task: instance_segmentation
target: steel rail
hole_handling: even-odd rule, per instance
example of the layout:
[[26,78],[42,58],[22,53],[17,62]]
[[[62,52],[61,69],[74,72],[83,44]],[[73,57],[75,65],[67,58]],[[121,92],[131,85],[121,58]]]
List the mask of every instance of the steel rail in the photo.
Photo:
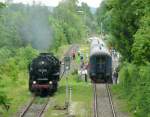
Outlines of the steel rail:
[[110,103],[113,116],[113,117],[117,117],[116,114],[115,109],[113,104],[112,97],[110,90],[109,84],[106,84],[106,88],[109,99],[109,101]]
[[29,109],[32,105],[36,98],[35,96],[34,96],[28,105],[27,107],[26,105],[26,107],[22,113],[21,113],[19,117],[24,117],[26,113],[27,113]]
[[41,111],[38,115],[37,117],[42,117],[43,114],[49,102],[50,97],[49,96]]
[[[27,114],[30,109],[31,106],[33,105],[36,98],[35,95],[29,104],[20,115],[19,117],[23,117]],[[47,101],[45,103],[41,109],[40,110],[42,111],[38,112],[37,111],[38,115],[35,117],[42,117],[43,114],[49,102],[50,97],[48,97]],[[36,113],[36,112],[35,111],[35,113]]]

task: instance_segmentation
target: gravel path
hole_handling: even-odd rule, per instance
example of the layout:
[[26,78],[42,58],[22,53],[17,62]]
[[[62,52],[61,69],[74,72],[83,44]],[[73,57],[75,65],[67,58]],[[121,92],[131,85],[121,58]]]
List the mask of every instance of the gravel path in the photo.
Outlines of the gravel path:
[[[98,111],[97,115],[99,115],[96,117],[115,117],[112,115],[112,111],[111,106],[109,100],[108,94],[106,88],[106,84],[96,84],[96,88],[97,100],[97,111]],[[112,97],[113,105],[115,110],[116,116],[117,117],[129,117],[129,114],[127,112],[123,112],[120,110],[121,106],[119,102],[116,98]]]

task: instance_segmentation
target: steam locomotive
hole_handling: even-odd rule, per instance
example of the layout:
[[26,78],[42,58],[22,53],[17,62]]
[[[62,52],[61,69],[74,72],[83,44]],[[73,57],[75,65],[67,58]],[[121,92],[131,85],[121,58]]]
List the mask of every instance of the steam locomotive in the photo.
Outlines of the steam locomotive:
[[89,75],[92,81],[96,83],[104,83],[109,82],[107,83],[112,83],[112,60],[111,56],[104,43],[100,40],[96,38],[97,39],[92,39],[90,50],[90,54],[89,67]]
[[46,92],[48,93],[46,94],[51,94],[55,92],[56,91],[57,91],[58,84],[60,73],[60,61],[54,56],[50,53],[40,53],[39,56],[38,56],[32,60],[32,61],[29,65],[29,69],[28,67],[29,73],[29,89],[30,91],[35,93],[41,95]]

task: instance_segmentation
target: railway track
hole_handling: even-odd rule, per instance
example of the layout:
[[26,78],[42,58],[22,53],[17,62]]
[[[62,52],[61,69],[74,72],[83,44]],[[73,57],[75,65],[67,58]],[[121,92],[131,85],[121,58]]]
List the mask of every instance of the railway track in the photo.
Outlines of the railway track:
[[112,96],[110,90],[109,84],[93,84],[94,94],[94,117],[117,117],[116,114],[112,100]]
[[[31,100],[30,102],[21,113],[19,116],[20,117],[42,117],[43,114],[49,102],[49,98],[51,97],[41,98],[39,98],[43,100],[42,101],[41,103],[37,103],[39,100],[35,95]],[[72,50],[78,51],[77,50],[79,46],[77,45],[72,45],[64,55],[65,56],[71,56]],[[61,68],[61,74],[60,78],[62,78],[65,74],[64,65],[62,65]],[[64,61],[64,58],[62,58],[62,61]]]
[[[71,53],[72,55],[72,51],[73,49],[76,53],[78,50],[79,46],[76,44],[72,44],[74,45],[71,45],[69,49],[68,49],[64,55],[64,56],[61,61],[64,63],[64,58],[66,56],[72,56]],[[61,71],[60,80],[65,74],[64,64],[62,64],[61,67]]]
[[41,101],[43,102],[38,103],[39,98],[38,100],[37,97],[34,96],[30,102],[22,112],[19,117],[42,117],[43,114],[49,102],[50,97],[44,98],[43,97]]
[[109,84],[106,84],[106,87],[108,95],[111,108],[113,117],[117,117],[116,114],[115,109],[113,104],[112,97],[110,89]]

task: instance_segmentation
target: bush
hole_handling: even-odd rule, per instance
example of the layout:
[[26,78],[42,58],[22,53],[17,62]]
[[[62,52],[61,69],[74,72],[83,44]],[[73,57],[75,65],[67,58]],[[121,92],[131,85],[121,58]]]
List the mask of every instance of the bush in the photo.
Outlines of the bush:
[[138,79],[138,69],[136,65],[130,64],[128,63],[124,63],[122,66],[122,67],[119,73],[120,83],[121,86],[122,84],[122,88],[126,91],[125,92],[127,95],[131,93],[130,92],[132,91],[132,86],[136,84],[135,80],[136,82]]
[[[23,47],[19,49],[17,49],[12,57],[11,58],[10,54],[5,54],[5,56],[9,56],[9,58],[4,61],[6,62],[1,63],[0,66],[0,105],[3,105],[6,109],[7,105],[11,102],[10,101],[8,98],[8,95],[10,95],[6,93],[5,88],[7,88],[13,86],[17,86],[15,85],[19,82],[16,81],[19,81],[19,75],[21,72],[25,72],[27,69],[28,64],[29,64],[34,57],[38,54],[38,51],[34,50],[31,46],[26,46],[28,47]],[[0,49],[0,54],[3,53],[3,48],[1,51]],[[11,52],[10,50],[9,52]],[[2,59],[3,61],[3,58]]]
[[150,64],[146,66],[140,66],[139,73],[139,81],[137,85],[138,89],[137,87],[137,90],[135,90],[136,95],[135,97],[136,103],[134,105],[136,104],[136,111],[135,115],[136,117],[140,117],[144,116],[145,117],[149,117],[150,115],[150,97],[149,99],[150,95]]
[[122,66],[121,71],[120,69],[119,75],[120,83],[117,89],[114,89],[118,91],[118,89],[122,98],[127,99],[130,107],[130,111],[133,112],[135,117],[149,117],[150,113],[150,83],[149,85],[150,79],[150,64],[148,64],[145,66],[138,66],[134,64],[128,63],[124,63]]
[[8,111],[10,103],[10,99],[9,99],[4,91],[0,90],[0,105],[4,107],[4,109],[6,109]]

